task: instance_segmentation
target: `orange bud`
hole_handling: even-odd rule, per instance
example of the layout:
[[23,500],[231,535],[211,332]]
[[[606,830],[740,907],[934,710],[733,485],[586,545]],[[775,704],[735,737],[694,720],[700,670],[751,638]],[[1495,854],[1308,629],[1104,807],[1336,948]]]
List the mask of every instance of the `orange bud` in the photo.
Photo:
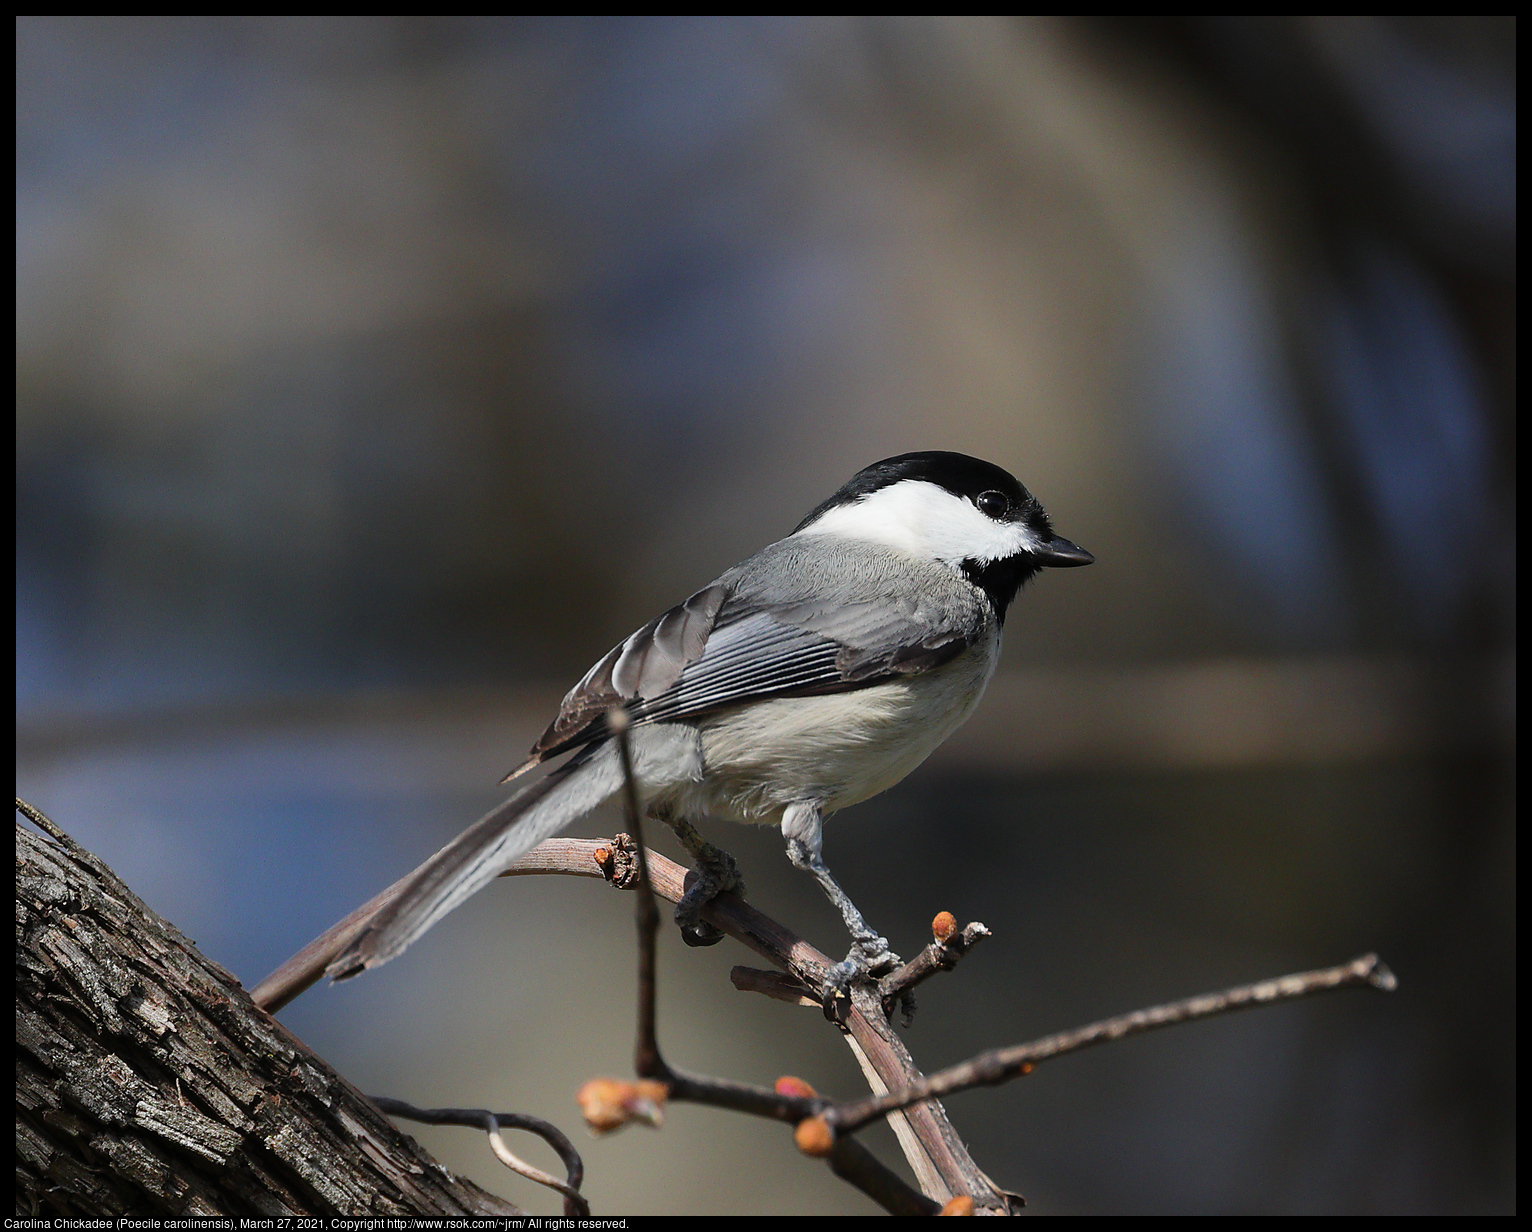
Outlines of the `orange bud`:
[[594,861],[597,865],[603,868],[611,861],[613,854],[611,848],[606,846],[601,846],[594,850],[591,854]]
[[791,1097],[807,1099],[815,1098],[817,1093],[810,1085],[801,1079],[791,1076],[778,1077],[774,1085],[774,1089],[778,1094]]
[[970,1216],[974,1215],[975,1204],[973,1198],[967,1195],[955,1195],[944,1204],[939,1213],[942,1216]]
[[834,1147],[835,1135],[823,1117],[815,1116],[804,1119],[798,1124],[794,1132],[795,1143],[803,1154],[815,1157],[822,1157],[828,1155]]
[[933,935],[937,941],[945,944],[957,935],[958,930],[956,918],[950,912],[942,911],[935,916],[931,924]]
[[1029,1075],[1035,1068],[1035,1064],[1032,1062],[1023,1062],[1019,1072],[1021,1076]]
[[627,1119],[622,1110],[623,1083],[610,1079],[593,1079],[584,1084],[577,1093],[577,1099],[582,1115],[591,1129],[597,1132],[608,1132],[623,1126]]
[[595,1133],[610,1133],[636,1120],[657,1128],[663,1122],[663,1106],[668,1096],[668,1089],[664,1084],[650,1081],[630,1082],[605,1078],[588,1081],[577,1092],[577,1102],[588,1125]]

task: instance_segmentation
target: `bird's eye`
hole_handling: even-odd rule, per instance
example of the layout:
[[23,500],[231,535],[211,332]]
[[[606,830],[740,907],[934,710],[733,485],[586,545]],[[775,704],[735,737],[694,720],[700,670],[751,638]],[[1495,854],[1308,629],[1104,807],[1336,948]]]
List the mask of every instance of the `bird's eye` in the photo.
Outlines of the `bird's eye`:
[[976,505],[986,516],[997,520],[1004,516],[1009,506],[1008,498],[1001,492],[992,490],[981,493],[976,499]]

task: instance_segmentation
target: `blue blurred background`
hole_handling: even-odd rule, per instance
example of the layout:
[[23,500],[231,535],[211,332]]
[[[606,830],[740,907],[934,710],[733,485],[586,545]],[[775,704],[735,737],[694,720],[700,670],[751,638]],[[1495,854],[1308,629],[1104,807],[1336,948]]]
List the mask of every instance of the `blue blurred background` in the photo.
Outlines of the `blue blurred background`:
[[[572,680],[628,631],[774,537],[861,466],[907,449],[962,449],[1012,469],[1098,564],[1038,579],[1012,615],[1002,670],[978,716],[909,781],[831,823],[826,856],[870,918],[909,954],[941,908],[997,933],[957,974],[929,985],[907,1043],[925,1068],[1142,1004],[1379,950],[1401,976],[1396,996],[1349,994],[1181,1029],[1072,1058],[947,1105],[982,1167],[1041,1213],[1502,1213],[1514,1210],[1513,535],[1515,21],[1510,18],[20,18],[18,24],[18,787],[248,985],[481,813]],[[590,1075],[630,1072],[633,964],[629,901],[597,884],[518,879],[489,889],[388,968],[298,999],[281,1017],[363,1089],[424,1103],[511,1107],[578,1128],[572,1093]],[[761,1121],[678,1107],[658,1134],[634,1131],[584,1146],[596,1212],[868,1213],[873,1208]],[[854,1062],[816,1014],[732,991],[736,945],[694,952],[665,936],[661,1035],[676,1064],[756,1081],[794,1072],[834,1095],[864,1089]],[[839,921],[768,833],[714,827],[747,870],[752,900],[835,952]],[[439,1159],[537,1211],[554,1207],[462,1131],[419,1131]]]

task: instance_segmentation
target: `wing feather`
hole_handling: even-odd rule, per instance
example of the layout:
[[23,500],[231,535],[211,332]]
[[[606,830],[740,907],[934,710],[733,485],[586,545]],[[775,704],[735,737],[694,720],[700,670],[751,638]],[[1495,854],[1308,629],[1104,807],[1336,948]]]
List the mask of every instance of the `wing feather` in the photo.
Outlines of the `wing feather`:
[[[625,703],[635,723],[673,721],[761,697],[852,690],[892,678],[929,671],[959,654],[983,633],[987,611],[981,593],[941,565],[932,564],[924,585],[909,586],[910,571],[927,567],[868,546],[858,557],[793,559],[804,549],[791,539],[775,544],[635,632],[603,657],[564,698],[558,716],[534,745],[527,763],[515,773],[605,735],[605,714],[614,704]],[[789,603],[774,601],[759,579],[786,574],[808,580],[820,593]],[[771,555],[780,557],[775,575],[763,566]]]

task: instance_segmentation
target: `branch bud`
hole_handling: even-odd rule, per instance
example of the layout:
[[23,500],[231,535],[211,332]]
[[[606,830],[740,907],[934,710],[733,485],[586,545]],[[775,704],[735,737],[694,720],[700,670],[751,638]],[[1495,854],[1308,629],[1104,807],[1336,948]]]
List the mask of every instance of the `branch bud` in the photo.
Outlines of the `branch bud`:
[[814,1157],[822,1157],[828,1155],[834,1147],[835,1135],[822,1116],[814,1116],[805,1119],[798,1124],[794,1132],[795,1143],[804,1154]]
[[812,1099],[816,1097],[817,1093],[808,1083],[794,1076],[782,1076],[777,1079],[774,1085],[774,1090],[780,1095],[804,1099]]
[[932,922],[932,932],[937,942],[945,944],[954,938],[958,931],[956,920],[952,913],[943,910],[935,916]]
[[975,1204],[972,1196],[961,1194],[953,1197],[946,1202],[938,1213],[942,1216],[974,1216]]
[[634,1121],[657,1127],[663,1122],[663,1107],[668,1095],[668,1088],[662,1083],[641,1080],[633,1082],[602,1078],[588,1081],[578,1090],[577,1099],[583,1117],[592,1131],[599,1134],[610,1133]]

